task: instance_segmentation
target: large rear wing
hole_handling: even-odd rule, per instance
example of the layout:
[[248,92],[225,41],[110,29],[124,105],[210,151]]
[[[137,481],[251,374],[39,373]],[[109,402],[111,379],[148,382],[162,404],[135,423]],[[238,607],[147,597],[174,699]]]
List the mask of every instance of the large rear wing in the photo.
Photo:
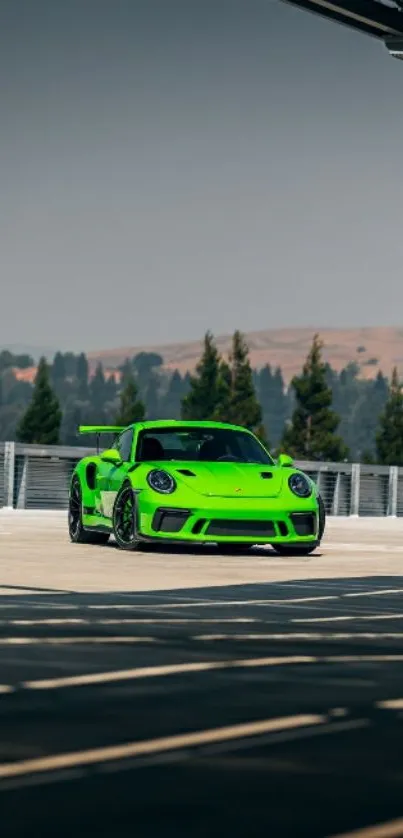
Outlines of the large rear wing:
[[81,425],[83,426],[79,426],[79,434],[94,434],[98,435],[105,434],[119,434],[125,430],[125,426],[91,425],[85,426]]
[[95,435],[97,439],[97,450],[99,454],[99,447],[100,436],[103,434],[111,434],[116,436],[125,430],[125,426],[99,425],[90,425],[86,426],[82,425],[78,429],[79,434]]

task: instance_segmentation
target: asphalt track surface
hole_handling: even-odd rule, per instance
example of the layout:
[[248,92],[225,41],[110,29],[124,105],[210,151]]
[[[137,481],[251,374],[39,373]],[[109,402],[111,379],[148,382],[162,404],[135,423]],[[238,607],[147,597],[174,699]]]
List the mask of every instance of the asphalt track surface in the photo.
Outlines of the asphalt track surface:
[[146,836],[150,838],[253,836],[329,838],[354,835],[370,838],[403,836],[403,521],[331,523],[323,547],[307,560],[280,559],[266,550],[243,556],[220,556],[214,549],[124,555],[113,546],[83,549],[69,544],[61,516],[25,516],[0,512],[0,797],[1,836]]

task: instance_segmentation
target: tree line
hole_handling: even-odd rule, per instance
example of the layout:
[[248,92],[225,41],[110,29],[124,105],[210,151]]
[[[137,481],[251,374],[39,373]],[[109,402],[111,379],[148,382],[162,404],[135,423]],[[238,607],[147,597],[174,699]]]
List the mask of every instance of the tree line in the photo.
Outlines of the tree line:
[[301,372],[286,388],[281,369],[267,365],[257,371],[251,368],[247,343],[241,332],[235,331],[228,360],[221,357],[211,332],[205,334],[202,354],[193,374],[165,370],[162,357],[158,353],[142,352],[124,362],[115,374],[106,374],[100,362],[92,376],[85,354],[57,352],[52,363],[40,359],[33,385],[16,376],[13,369],[33,366],[35,362],[27,355],[16,356],[6,351],[0,352],[0,438],[42,444],[84,444],[77,434],[78,424],[127,424],[144,419],[171,418],[189,420],[217,420],[241,425],[254,431],[275,454],[284,451],[301,460],[348,461],[403,465],[403,403],[402,386],[395,368],[389,381],[380,371],[373,380],[361,379],[359,366],[352,362],[339,373],[323,360],[323,344],[319,336],[315,336]]

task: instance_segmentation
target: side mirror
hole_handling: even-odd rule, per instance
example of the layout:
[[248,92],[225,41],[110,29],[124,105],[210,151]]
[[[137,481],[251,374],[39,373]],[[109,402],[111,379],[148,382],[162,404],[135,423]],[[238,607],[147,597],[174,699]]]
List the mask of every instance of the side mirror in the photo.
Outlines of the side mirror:
[[109,463],[113,465],[118,466],[122,463],[121,457],[117,449],[108,449],[101,454],[101,460],[104,462]]
[[280,467],[292,467],[294,466],[294,462],[292,458],[288,455],[281,453],[278,458],[277,463]]

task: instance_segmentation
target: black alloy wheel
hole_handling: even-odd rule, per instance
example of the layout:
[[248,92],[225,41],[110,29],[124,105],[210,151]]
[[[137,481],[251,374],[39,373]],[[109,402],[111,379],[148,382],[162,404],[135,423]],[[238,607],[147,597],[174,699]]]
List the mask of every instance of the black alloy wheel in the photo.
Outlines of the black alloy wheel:
[[68,510],[68,525],[70,540],[74,543],[78,543],[100,545],[106,544],[109,539],[109,533],[98,532],[84,529],[82,518],[82,492],[79,477],[75,475],[72,481],[70,490]]
[[139,547],[140,541],[137,534],[136,519],[136,505],[135,496],[133,491],[131,485],[127,483],[122,486],[116,498],[113,511],[113,534],[118,545],[121,549],[128,550],[134,550]]

